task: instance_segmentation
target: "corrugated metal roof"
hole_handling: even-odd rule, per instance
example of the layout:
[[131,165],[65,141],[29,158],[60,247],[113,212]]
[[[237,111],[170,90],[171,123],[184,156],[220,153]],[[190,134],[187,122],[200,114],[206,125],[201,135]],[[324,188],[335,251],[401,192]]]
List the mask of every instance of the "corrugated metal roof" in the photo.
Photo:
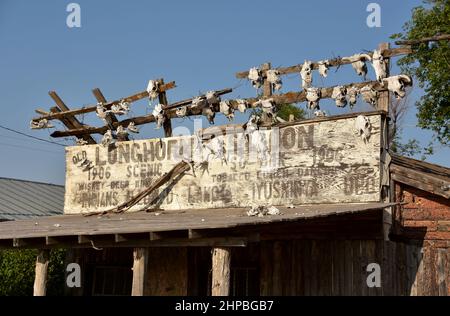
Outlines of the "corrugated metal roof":
[[0,178],[0,221],[5,220],[10,220],[25,219],[33,217],[57,215],[63,214],[64,204],[64,186],[16,179],[4,178]]

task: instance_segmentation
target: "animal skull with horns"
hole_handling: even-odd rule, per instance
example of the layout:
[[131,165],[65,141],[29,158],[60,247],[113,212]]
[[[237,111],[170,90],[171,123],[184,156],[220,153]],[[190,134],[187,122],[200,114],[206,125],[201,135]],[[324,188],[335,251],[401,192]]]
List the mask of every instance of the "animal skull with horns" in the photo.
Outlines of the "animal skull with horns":
[[346,97],[347,91],[346,87],[342,86],[335,86],[332,92],[332,96],[331,96],[335,101],[336,105],[339,107],[345,107],[347,103],[347,101]]
[[163,109],[163,105],[161,104],[157,104],[154,109],[152,113],[153,117],[154,116],[157,123],[156,129],[158,129],[162,126],[166,119],[166,117]]
[[307,107],[310,109],[320,109],[319,102],[319,101],[321,97],[321,90],[320,88],[310,87],[312,88],[307,88],[306,97],[307,101]]
[[311,87],[312,81],[312,62],[310,61],[305,60],[304,64],[303,64],[300,72],[302,80],[302,87],[305,89]]
[[357,75],[365,77],[367,75],[367,71],[368,71],[366,63],[367,61],[371,61],[371,59],[370,55],[366,54],[355,54],[349,57],[349,61],[351,62],[352,68],[356,71]]
[[406,75],[396,75],[398,76],[393,76],[383,79],[382,81],[384,85],[388,84],[387,85],[388,90],[392,92],[397,99],[399,99],[403,98],[406,94],[405,87],[407,86],[411,86],[412,84],[412,79],[410,76]]
[[330,67],[329,60],[318,61],[319,69],[319,73],[323,78],[327,77],[328,73],[329,65]]
[[376,77],[377,81],[382,82],[382,78],[383,79],[387,77],[387,64],[385,59],[380,50],[375,50],[373,53],[372,60],[372,64],[376,74]]
[[370,104],[375,107],[377,106],[378,93],[379,92],[372,87],[373,86],[368,85],[366,86],[364,86],[360,91],[364,101]]

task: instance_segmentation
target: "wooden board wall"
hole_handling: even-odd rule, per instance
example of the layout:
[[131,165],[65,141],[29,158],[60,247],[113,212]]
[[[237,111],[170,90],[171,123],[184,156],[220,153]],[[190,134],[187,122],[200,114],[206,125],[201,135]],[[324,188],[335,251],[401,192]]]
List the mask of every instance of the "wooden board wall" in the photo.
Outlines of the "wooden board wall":
[[[156,207],[167,209],[213,208],[226,207],[245,207],[255,204],[270,204],[275,205],[321,203],[342,203],[380,201],[380,136],[381,114],[367,114],[372,126],[371,136],[367,142],[355,133],[355,117],[300,123],[262,132],[270,147],[265,157],[254,150],[253,135],[249,143],[244,133],[219,136],[225,141],[226,162],[209,155],[208,164],[196,169],[195,175],[190,171],[178,181],[143,199],[132,210]],[[100,145],[75,146],[67,148],[66,159],[66,180],[65,213],[76,213],[108,210],[128,200],[149,186],[184,157],[196,152],[194,136],[179,137],[123,142],[118,143],[116,148],[109,149]],[[85,158],[92,162],[94,167],[86,172],[76,165]],[[185,145],[183,155],[177,155],[181,144]],[[238,155],[241,148],[244,155]]]
[[[421,247],[421,246],[401,243],[369,240],[337,241],[310,240],[298,240],[294,241],[286,241],[262,242],[261,247],[261,295],[361,295],[368,296],[391,295],[400,296],[415,295],[450,295],[450,248]],[[365,269],[369,263],[379,263],[381,268],[381,288],[369,288],[366,284],[366,280],[369,273]]]

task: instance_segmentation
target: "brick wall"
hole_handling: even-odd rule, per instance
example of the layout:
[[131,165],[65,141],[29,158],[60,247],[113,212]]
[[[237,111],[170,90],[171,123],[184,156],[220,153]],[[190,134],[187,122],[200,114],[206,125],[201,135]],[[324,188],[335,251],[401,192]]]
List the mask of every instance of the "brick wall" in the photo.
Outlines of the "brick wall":
[[409,186],[399,183],[395,183],[396,201],[400,201],[406,203],[396,208],[394,216],[395,220],[394,230],[396,234],[408,239],[419,240],[441,241],[440,244],[447,245],[450,240],[450,200],[440,196]]

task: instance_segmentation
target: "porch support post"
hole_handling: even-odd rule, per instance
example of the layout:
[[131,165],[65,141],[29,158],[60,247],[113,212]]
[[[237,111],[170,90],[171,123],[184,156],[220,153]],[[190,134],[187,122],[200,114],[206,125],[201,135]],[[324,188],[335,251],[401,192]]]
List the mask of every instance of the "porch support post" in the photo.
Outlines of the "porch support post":
[[37,256],[35,270],[34,292],[33,293],[34,296],[46,296],[46,288],[48,276],[48,267],[50,254],[50,250],[46,249],[40,249]]
[[231,252],[231,248],[224,248],[213,248],[212,255],[212,296],[228,296],[230,293],[230,272]]
[[133,271],[132,292],[131,296],[143,296],[145,287],[148,257],[148,248],[135,248],[133,252],[133,260],[134,258],[133,267]]

